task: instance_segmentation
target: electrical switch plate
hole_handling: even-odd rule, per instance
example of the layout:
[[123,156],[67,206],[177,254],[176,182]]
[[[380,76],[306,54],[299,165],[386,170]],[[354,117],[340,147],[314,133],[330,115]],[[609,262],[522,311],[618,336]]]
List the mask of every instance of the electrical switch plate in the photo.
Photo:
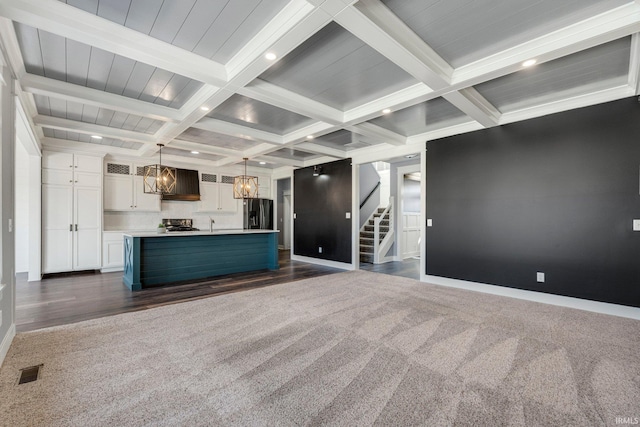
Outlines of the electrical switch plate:
[[427,219],[427,227],[432,227],[432,219]]
[[346,219],[350,219],[351,218],[351,214],[350,212],[346,212]]
[[640,219],[634,219],[633,222],[633,231],[640,231]]
[[544,283],[545,281],[545,273],[541,272],[537,272],[536,276],[537,278],[537,282]]
[[323,252],[323,248],[321,247],[319,247],[318,250],[319,253],[322,253]]
[[297,216],[295,212],[293,215],[293,219],[296,219]]

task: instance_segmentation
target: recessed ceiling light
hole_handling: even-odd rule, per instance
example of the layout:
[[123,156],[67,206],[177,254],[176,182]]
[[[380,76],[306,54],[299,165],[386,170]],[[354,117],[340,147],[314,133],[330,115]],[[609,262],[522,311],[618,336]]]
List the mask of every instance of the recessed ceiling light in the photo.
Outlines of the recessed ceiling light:
[[523,67],[529,67],[534,65],[538,62],[537,61],[536,59],[531,59],[524,61],[522,64]]
[[276,54],[272,52],[269,52],[265,54],[265,58],[268,60],[274,60],[278,57],[277,56]]
[[211,109],[207,108],[209,107],[203,106],[199,108],[203,111],[208,111]]
[[391,111],[391,109],[387,108],[381,111],[383,112],[381,113],[385,114],[389,114]]
[[266,162],[262,161],[260,161],[259,164],[262,165],[266,165]]
[[92,135],[91,138],[101,140],[99,139],[103,139],[102,136],[96,135]]
[[308,135],[306,138],[310,140],[315,138],[314,137],[313,135]]
[[199,152],[197,151],[191,151],[192,154],[199,154]]

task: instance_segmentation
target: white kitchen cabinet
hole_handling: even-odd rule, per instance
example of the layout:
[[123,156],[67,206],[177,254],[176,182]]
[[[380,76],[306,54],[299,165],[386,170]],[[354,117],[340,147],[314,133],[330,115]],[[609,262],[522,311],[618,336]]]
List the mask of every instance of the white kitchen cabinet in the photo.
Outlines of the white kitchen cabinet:
[[271,181],[270,177],[266,176],[258,176],[258,197],[261,198],[266,198],[270,199],[271,197],[270,185]]
[[153,212],[159,212],[161,208],[159,195],[144,193],[143,184],[143,180],[144,166],[139,166],[127,163],[106,162],[106,166],[107,172],[104,178],[104,207],[105,211],[130,211]]
[[105,231],[103,234],[103,253],[102,272],[122,271],[124,266],[124,254],[123,233],[118,231]]
[[101,265],[102,194],[102,159],[98,157],[56,152],[43,152],[42,190],[43,256],[43,273],[50,273],[79,270],[98,269]]
[[201,199],[199,203],[198,212],[219,213],[236,213],[238,210],[238,199],[234,199],[233,194],[233,177],[225,175],[221,175],[201,173],[200,186],[200,195]]

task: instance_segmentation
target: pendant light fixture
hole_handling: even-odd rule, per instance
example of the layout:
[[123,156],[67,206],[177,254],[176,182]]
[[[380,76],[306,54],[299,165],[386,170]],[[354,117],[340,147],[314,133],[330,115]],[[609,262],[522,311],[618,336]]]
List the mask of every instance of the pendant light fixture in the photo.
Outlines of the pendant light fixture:
[[234,188],[233,186],[234,199],[249,199],[258,197],[258,177],[254,176],[247,176],[247,162],[248,158],[243,158],[244,162],[244,175],[235,176],[234,179]]
[[177,175],[176,168],[166,166],[162,165],[162,160],[161,155],[163,144],[156,144],[159,148],[159,163],[157,164],[145,166],[143,179],[144,193],[163,195],[176,193]]

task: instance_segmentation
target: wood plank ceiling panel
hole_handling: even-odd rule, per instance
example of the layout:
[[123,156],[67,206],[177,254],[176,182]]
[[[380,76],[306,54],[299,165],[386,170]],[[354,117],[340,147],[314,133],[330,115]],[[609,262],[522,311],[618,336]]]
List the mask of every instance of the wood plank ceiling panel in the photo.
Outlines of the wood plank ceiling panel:
[[217,108],[208,114],[207,116],[212,118],[229,122],[276,134],[283,135],[303,127],[314,123],[314,120],[296,113],[237,94],[228,99]]
[[384,4],[402,20],[453,67],[461,66],[580,21],[629,2],[628,0],[512,0],[500,2],[493,0],[381,0]]
[[261,143],[258,142],[221,134],[204,130],[193,128],[189,128],[178,137],[178,139],[213,146],[224,148],[230,148],[240,150],[245,150],[254,147]]
[[15,25],[22,53],[37,51],[38,55],[32,53],[24,55],[27,72],[100,90],[178,109],[201,88],[202,83],[152,66],[81,43],[72,41],[56,35],[24,25]]
[[626,84],[629,65],[630,49],[630,37],[626,37],[565,57],[508,75],[476,86],[479,93],[503,112],[510,112],[545,102],[549,102],[584,93],[584,88],[588,87],[590,91],[600,90]]
[[337,24],[330,23],[261,75],[259,78],[305,96],[339,109],[346,110],[415,84],[416,80],[397,66]]
[[446,123],[449,125],[472,121],[469,117],[446,100],[442,98],[438,98],[381,116],[370,121],[374,124],[394,132],[406,136],[410,136],[426,132],[433,129],[437,126]]

